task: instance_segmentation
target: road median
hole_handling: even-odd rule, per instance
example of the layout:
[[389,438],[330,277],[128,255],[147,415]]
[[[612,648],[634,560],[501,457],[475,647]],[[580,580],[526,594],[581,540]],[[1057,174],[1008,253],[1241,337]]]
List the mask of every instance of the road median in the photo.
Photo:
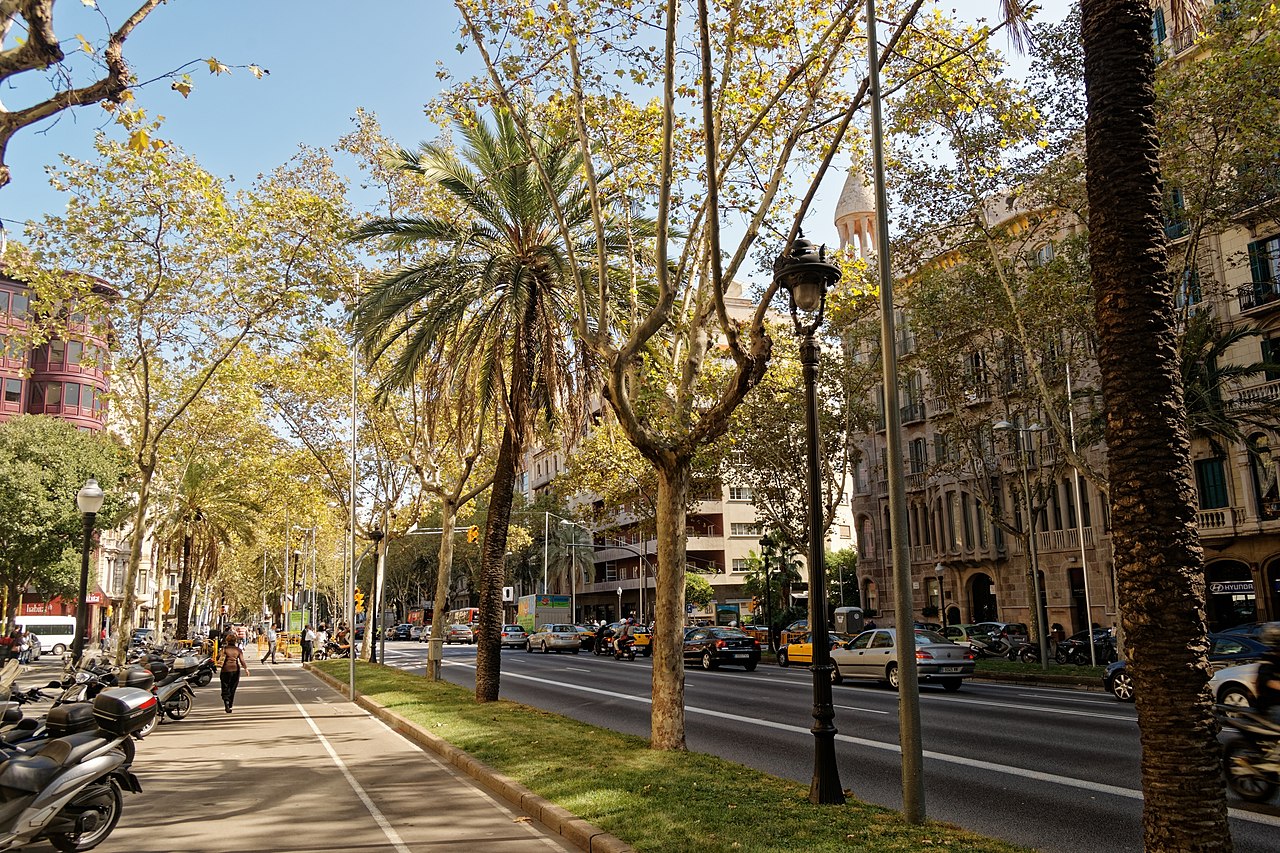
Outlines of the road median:
[[[470,690],[445,682],[432,682],[400,670],[361,662],[357,668],[357,701],[397,730],[473,777],[495,794],[585,850],[711,853],[718,851],[845,853],[934,849],[1012,853],[1023,849],[945,824],[908,825],[897,812],[851,800],[844,806],[813,806],[808,801],[806,787],[701,753],[651,751],[646,741],[512,702],[477,704]],[[312,664],[311,670],[345,693],[346,660]]]

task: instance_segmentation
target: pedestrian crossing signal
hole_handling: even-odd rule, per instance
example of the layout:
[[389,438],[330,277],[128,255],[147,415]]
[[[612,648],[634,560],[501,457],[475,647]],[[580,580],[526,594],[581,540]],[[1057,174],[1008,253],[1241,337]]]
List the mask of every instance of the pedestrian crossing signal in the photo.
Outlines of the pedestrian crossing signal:
[[473,544],[477,543],[479,539],[479,530],[478,526],[474,525],[467,530],[467,539],[468,543]]
[[358,589],[354,592],[355,610],[358,613],[364,612],[364,604],[365,596],[363,592]]

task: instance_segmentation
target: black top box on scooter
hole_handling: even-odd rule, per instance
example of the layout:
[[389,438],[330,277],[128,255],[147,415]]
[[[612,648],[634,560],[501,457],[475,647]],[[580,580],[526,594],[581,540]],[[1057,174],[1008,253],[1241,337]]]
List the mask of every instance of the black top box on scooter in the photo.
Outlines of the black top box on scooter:
[[155,676],[149,670],[140,668],[131,668],[124,671],[122,686],[142,689],[149,691],[155,682]]
[[57,738],[79,732],[90,731],[97,727],[93,705],[87,702],[77,702],[57,706],[49,710],[46,719],[46,726],[51,738]]
[[23,712],[18,702],[14,701],[7,701],[0,704],[0,725],[9,726],[14,725],[23,718]]
[[147,668],[153,674],[155,683],[160,682],[169,675],[170,669],[164,662],[156,661],[148,664]]
[[115,736],[123,736],[141,730],[150,722],[157,712],[158,700],[150,691],[130,687],[120,687],[102,691],[93,701],[93,715],[99,728]]

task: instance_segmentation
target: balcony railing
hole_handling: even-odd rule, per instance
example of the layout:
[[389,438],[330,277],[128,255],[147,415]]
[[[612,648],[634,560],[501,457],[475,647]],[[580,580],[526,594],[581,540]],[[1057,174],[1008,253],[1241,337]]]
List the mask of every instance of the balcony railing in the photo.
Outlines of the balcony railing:
[[903,423],[907,423],[924,420],[925,416],[925,407],[923,401],[917,401],[900,407],[901,419]]
[[1280,400],[1280,380],[1274,380],[1258,386],[1242,389],[1232,396],[1231,402],[1234,405],[1248,405]]
[[1242,522],[1245,514],[1243,508],[1237,507],[1222,508],[1197,511],[1197,528],[1202,534],[1226,530],[1232,530]]
[[1255,282],[1241,286],[1237,289],[1240,311],[1245,312],[1270,304],[1280,299],[1280,281]]
[[906,487],[908,491],[923,491],[926,484],[927,474],[923,472],[907,474],[905,479],[906,483]]

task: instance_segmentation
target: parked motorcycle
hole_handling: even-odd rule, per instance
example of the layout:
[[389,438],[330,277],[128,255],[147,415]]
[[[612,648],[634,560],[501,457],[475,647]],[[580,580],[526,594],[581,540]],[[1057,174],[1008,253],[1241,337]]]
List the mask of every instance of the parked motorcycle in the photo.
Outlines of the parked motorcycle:
[[970,647],[978,657],[1001,658],[1013,659],[1017,653],[1013,644],[1004,636],[995,635],[988,638],[975,636],[970,639]]
[[[1080,639],[1067,639],[1058,643],[1054,659],[1061,664],[1073,664],[1083,666],[1091,664],[1091,659],[1088,642]],[[1117,660],[1115,645],[1109,638],[1097,637],[1094,641],[1094,657],[1099,665],[1109,664]]]
[[100,693],[91,704],[95,730],[54,738],[33,751],[17,755],[0,764],[0,851],[22,847],[38,840],[47,840],[59,851],[87,851],[101,844],[110,834],[119,820],[123,805],[122,790],[141,792],[141,785],[128,768],[124,744],[156,714],[157,700],[149,692],[133,688],[111,688]]
[[1243,799],[1253,802],[1265,802],[1275,796],[1280,787],[1280,726],[1261,714],[1235,706],[1218,706],[1223,723],[1237,730],[1224,744],[1223,765],[1228,787]]

